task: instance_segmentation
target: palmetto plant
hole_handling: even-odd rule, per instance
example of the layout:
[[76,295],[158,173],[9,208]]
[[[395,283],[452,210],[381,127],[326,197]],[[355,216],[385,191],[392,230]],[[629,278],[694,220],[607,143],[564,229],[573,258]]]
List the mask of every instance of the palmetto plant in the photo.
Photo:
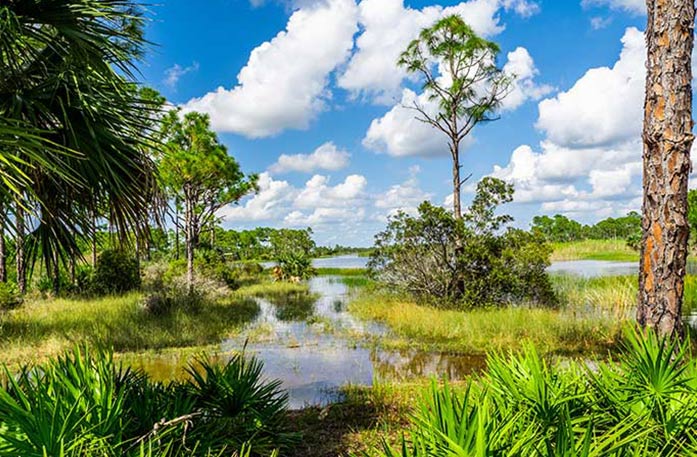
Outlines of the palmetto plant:
[[[14,202],[11,207],[30,211],[31,230],[26,252],[31,261],[43,256],[44,263],[57,270],[59,259],[79,255],[78,240],[89,235],[93,229],[94,208],[103,208],[112,225],[120,234],[139,229],[157,193],[153,164],[146,152],[151,143],[147,138],[153,106],[138,98],[137,88],[134,84],[135,61],[142,52],[141,18],[138,5],[129,0],[11,0],[0,4],[0,162],[0,193]],[[6,224],[14,218],[3,217]]]
[[472,382],[462,391],[448,385],[440,386],[435,383],[414,413],[412,429],[397,450],[385,444],[379,454],[388,457],[520,456],[579,457],[602,456],[662,456],[697,455],[697,363],[689,354],[689,346],[658,339],[654,334],[641,335],[631,332],[627,336],[627,347],[620,360],[592,366],[582,362],[550,364],[532,348],[519,355],[508,357],[497,355],[490,357],[488,372]]
[[262,363],[239,354],[221,366],[202,358],[190,366],[193,379],[189,382],[157,383],[141,372],[123,368],[114,362],[110,353],[79,348],[45,364],[25,368],[16,374],[5,369],[4,382],[0,387],[0,456],[44,457],[49,456],[73,457],[218,456],[267,456],[291,443],[295,436],[284,429],[287,398],[277,382],[262,379]]

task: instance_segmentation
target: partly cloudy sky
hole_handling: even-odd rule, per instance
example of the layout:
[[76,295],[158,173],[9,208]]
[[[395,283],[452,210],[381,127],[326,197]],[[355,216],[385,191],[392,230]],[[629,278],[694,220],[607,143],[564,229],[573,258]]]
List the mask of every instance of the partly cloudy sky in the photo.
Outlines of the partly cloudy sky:
[[415,119],[413,111],[403,107],[416,101],[429,105],[418,82],[395,65],[399,54],[421,29],[448,14],[460,14],[477,33],[500,44],[499,66],[518,79],[502,106],[500,120],[477,127],[463,147],[463,173],[473,175],[472,182],[490,174],[516,184],[515,202],[504,208],[525,228],[534,215],[562,213],[587,223],[639,209],[641,186],[641,130],[645,55],[643,31],[646,22],[644,0],[468,0],[464,1],[368,0],[211,0],[196,3],[174,0],[152,6],[147,38],[157,44],[144,61],[144,82],[160,90],[173,104],[211,114],[213,128],[247,172],[259,173],[260,192],[221,212],[226,227],[238,229],[260,226],[313,227],[318,243],[368,246],[389,215],[399,210],[411,211],[425,198],[441,205],[450,197],[450,165],[445,136]]

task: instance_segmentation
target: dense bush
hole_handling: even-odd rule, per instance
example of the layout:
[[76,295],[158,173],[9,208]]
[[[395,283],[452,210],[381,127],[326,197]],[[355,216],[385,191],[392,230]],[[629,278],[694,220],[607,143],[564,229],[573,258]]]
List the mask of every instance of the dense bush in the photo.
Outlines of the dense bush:
[[391,218],[385,231],[377,235],[369,266],[371,273],[384,283],[407,292],[419,299],[443,306],[463,307],[531,303],[547,305],[555,303],[554,293],[545,270],[549,263],[550,249],[540,234],[505,227],[512,219],[506,215],[496,215],[497,206],[511,200],[513,189],[502,181],[486,177],[480,184],[472,204],[460,221],[448,211],[425,202],[418,209],[418,215],[412,216],[402,212]]
[[4,283],[0,283],[0,309],[13,309],[19,307],[23,303],[23,299],[16,285],[16,284],[8,282]]
[[600,363],[595,370],[585,362],[548,364],[532,347],[521,355],[508,358],[499,355],[489,356],[487,373],[472,382],[461,392],[448,386],[440,387],[434,384],[429,395],[424,398],[414,414],[412,430],[399,451],[385,445],[381,455],[389,457],[504,456],[508,455],[549,457],[564,456],[685,456],[697,454],[697,361],[691,357],[687,346],[680,347],[659,340],[652,334],[645,338],[632,333],[628,338],[629,344],[619,362]]
[[249,446],[253,455],[269,455],[273,449],[286,447],[295,437],[285,430],[286,394],[280,390],[278,381],[265,381],[262,376],[262,364],[254,359],[238,355],[220,366],[202,357],[190,365],[191,381],[164,384],[152,381],[142,372],[123,369],[115,364],[109,354],[84,350],[75,351],[35,368],[25,368],[16,376],[6,372],[0,394],[0,456],[44,457],[49,456],[143,456],[143,448],[152,456],[229,455]]
[[139,288],[141,284],[141,279],[138,261],[132,254],[122,250],[105,250],[99,255],[93,277],[93,287],[95,292],[104,294],[117,293],[122,293]]

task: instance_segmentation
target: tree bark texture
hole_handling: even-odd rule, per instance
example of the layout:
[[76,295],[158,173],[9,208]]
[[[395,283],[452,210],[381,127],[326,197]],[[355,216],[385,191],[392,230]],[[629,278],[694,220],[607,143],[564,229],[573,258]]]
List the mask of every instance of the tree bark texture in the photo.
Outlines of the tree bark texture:
[[655,329],[660,336],[677,337],[682,335],[681,311],[683,298],[689,230],[687,215],[687,200],[688,178],[691,170],[690,153],[693,141],[692,122],[691,56],[693,47],[695,8],[693,0],[647,0],[648,23],[646,32],[647,48],[647,67],[644,127],[643,134],[643,192],[642,239],[639,281],[638,323],[643,327]]

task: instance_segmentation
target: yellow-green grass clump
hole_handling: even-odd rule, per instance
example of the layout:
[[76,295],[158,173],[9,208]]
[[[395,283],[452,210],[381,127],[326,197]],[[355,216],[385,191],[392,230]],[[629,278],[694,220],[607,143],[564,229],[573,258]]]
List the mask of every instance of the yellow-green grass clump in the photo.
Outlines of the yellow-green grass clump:
[[638,261],[639,256],[637,252],[628,246],[625,240],[619,239],[611,239],[607,240],[585,240],[569,242],[555,242],[551,243],[553,250],[551,261],[590,260],[627,261]]

